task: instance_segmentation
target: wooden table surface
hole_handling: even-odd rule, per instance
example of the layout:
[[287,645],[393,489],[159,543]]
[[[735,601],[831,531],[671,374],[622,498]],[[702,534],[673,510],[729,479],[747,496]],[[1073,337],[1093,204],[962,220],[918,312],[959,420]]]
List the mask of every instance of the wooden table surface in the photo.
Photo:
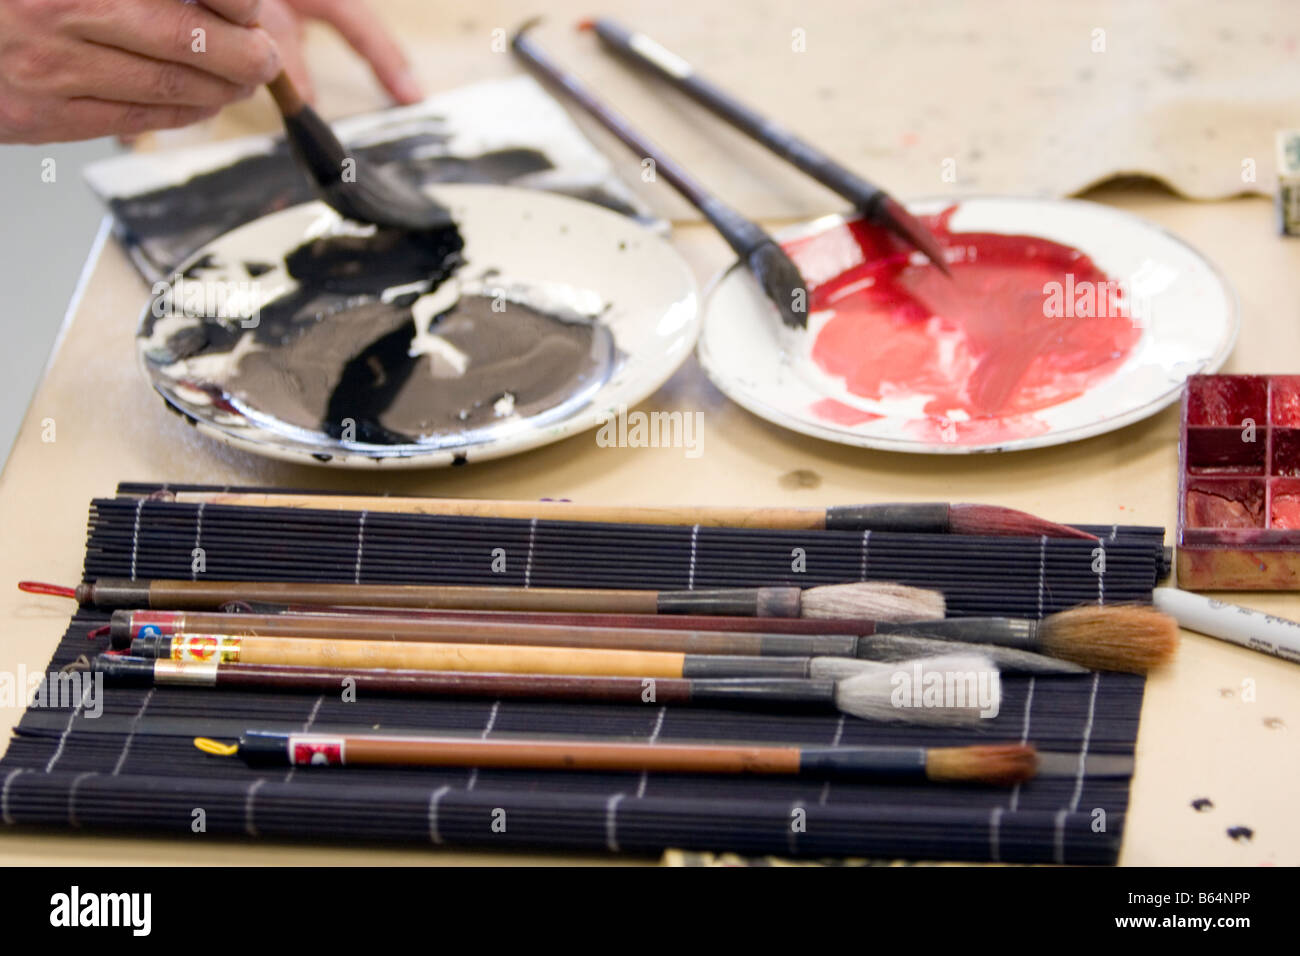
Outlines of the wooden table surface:
[[[199,437],[159,401],[136,368],[132,331],[149,291],[104,229],[92,250],[52,357],[0,480],[0,621],[0,670],[43,669],[70,616],[69,602],[18,593],[11,584],[24,577],[70,583],[79,577],[88,501],[111,493],[118,480],[263,484],[400,493],[519,498],[562,497],[591,502],[825,505],[865,500],[972,500],[1015,506],[1062,521],[1164,525],[1172,531],[1176,514],[1177,408],[1116,432],[1061,447],[991,456],[913,456],[848,448],[786,432],[732,405],[708,382],[693,358],[642,407],[650,411],[703,411],[702,455],[688,459],[683,449],[599,448],[592,432],[516,457],[455,469],[379,474],[297,466],[255,458]],[[1149,680],[1121,864],[1300,864],[1300,829],[1292,804],[1300,789],[1300,667],[1186,632],[1175,665]],[[1258,197],[1193,204],[1154,187],[1107,187],[1087,197],[1146,217],[1194,245],[1220,267],[1237,290],[1244,324],[1227,372],[1300,372],[1300,242],[1278,238],[1271,203]],[[0,830],[0,864],[354,864],[591,862],[572,857],[234,841],[207,836],[168,839]],[[679,223],[673,238],[702,285],[728,261],[728,250],[714,234],[696,223]],[[1273,613],[1300,616],[1296,594],[1259,594],[1227,597]],[[0,700],[0,723],[16,724],[23,706]],[[1250,840],[1229,838],[1231,827],[1249,827]],[[1211,811],[1192,809],[1197,798],[1212,800]]]

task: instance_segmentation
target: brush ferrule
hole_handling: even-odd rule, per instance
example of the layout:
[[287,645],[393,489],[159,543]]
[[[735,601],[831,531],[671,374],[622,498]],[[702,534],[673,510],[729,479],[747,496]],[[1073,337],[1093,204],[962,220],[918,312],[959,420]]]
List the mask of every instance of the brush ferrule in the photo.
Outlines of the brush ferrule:
[[[119,608],[148,608],[150,600],[150,588],[148,582],[141,582],[128,579],[102,578],[95,581],[88,589],[88,600],[83,601],[104,609]],[[81,591],[79,587],[78,592],[80,597]]]
[[681,676],[688,679],[703,678],[728,678],[763,677],[797,679],[807,678],[809,674],[809,663],[807,658],[758,657],[715,655],[685,655]]
[[154,685],[155,661],[139,657],[131,657],[115,655],[99,655],[91,662],[91,672],[103,675],[106,682],[113,686],[150,686]]
[[129,645],[129,652],[131,656],[150,660],[169,659],[171,655],[172,639],[170,635],[149,634],[134,636]]
[[830,708],[835,707],[837,682],[830,680],[775,679],[708,679],[692,681],[690,685],[690,701],[694,704],[717,704],[723,706],[733,706],[745,704],[780,707],[780,706]]
[[657,614],[697,614],[731,616],[794,617],[799,615],[801,591],[797,588],[776,587],[755,589],[749,588],[667,592],[660,592],[657,599]]
[[238,754],[249,766],[282,766],[290,763],[289,736],[284,734],[250,731],[240,737]]
[[763,656],[782,657],[813,657],[824,656],[851,657],[856,656],[859,638],[855,635],[811,635],[761,634],[757,653]]
[[154,676],[156,684],[181,685],[215,686],[217,682],[219,663],[215,661],[183,661],[158,659],[154,663]]
[[114,610],[112,614],[110,624],[110,643],[113,648],[118,649],[129,647],[134,631],[132,619],[133,612],[126,610]]
[[959,618],[928,621],[896,623],[879,623],[876,627],[876,635],[901,634],[973,643],[984,643],[1027,650],[1037,649],[1038,623],[1031,620],[999,617],[995,618]]
[[903,532],[922,533],[945,533],[949,531],[949,506],[945,503],[906,503],[902,504],[871,504],[834,506],[826,510],[826,530]]
[[858,779],[913,780],[926,778],[927,752],[922,748],[866,747],[842,748],[816,747],[800,749],[800,774]]

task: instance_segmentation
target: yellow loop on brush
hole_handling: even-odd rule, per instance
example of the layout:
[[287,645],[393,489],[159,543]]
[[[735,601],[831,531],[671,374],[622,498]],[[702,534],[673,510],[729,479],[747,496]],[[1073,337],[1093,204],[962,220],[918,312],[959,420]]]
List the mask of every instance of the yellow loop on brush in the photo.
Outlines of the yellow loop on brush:
[[219,756],[234,756],[238,751],[238,746],[234,744],[224,744],[212,739],[203,737],[196,737],[193,742],[196,748],[208,754]]

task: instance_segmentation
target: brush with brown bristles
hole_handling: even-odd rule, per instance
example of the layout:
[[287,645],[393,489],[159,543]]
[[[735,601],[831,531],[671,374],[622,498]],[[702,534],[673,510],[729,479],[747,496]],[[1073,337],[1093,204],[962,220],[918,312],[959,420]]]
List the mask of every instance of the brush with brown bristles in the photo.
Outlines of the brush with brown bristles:
[[1031,779],[1037,771],[1037,751],[1027,743],[933,748],[874,746],[842,747],[755,746],[719,743],[689,744],[531,738],[497,738],[265,732],[249,730],[233,745],[196,737],[195,747],[216,756],[239,756],[250,765],[330,767],[344,766],[471,767],[559,770],[784,775],[897,783],[922,782],[1011,786]]
[[985,618],[951,619],[921,622],[900,629],[920,636],[978,644],[989,643],[1043,654],[1076,663],[1090,669],[1144,674],[1168,662],[1177,648],[1179,627],[1175,619],[1150,607],[1137,605],[1110,605],[1106,606],[1085,606],[1051,615],[1039,621],[1013,618]]

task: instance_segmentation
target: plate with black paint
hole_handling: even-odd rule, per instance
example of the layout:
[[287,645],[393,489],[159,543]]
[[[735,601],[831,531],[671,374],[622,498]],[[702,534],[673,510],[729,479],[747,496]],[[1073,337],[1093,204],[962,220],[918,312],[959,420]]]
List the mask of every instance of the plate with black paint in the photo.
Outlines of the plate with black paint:
[[283,210],[221,236],[196,253],[168,283],[159,283],[136,333],[143,372],[167,403],[205,433],[252,452],[281,459],[357,467],[428,467],[499,457],[547,444],[595,427],[653,393],[691,353],[698,333],[698,298],[692,272],[667,241],[624,216],[579,200],[530,190],[484,185],[442,185],[429,190],[451,213],[456,227],[427,233],[398,233],[350,222],[317,201]]

